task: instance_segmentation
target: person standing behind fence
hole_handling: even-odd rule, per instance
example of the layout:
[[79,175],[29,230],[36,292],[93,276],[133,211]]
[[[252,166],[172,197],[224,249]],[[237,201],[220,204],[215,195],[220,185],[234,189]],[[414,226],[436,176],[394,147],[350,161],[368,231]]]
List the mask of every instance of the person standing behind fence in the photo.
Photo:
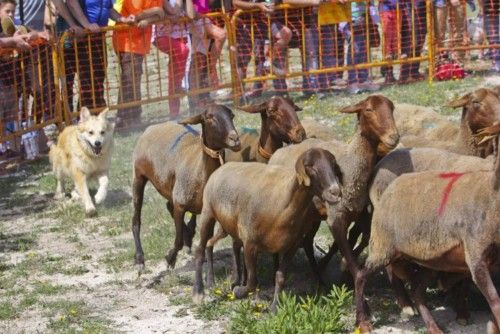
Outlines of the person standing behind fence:
[[[320,28],[320,45],[322,50],[319,53],[320,63],[322,69],[330,69],[344,66],[344,36],[340,24],[344,22],[351,22],[351,3],[347,0],[340,0],[336,3],[330,2],[324,2],[320,4],[318,14],[318,21]],[[333,86],[338,86],[342,84],[343,72],[339,71],[326,74],[321,74],[319,78],[321,90],[328,90]]]
[[[398,18],[400,18],[401,12],[398,13],[398,7],[399,0],[379,0],[379,12],[382,24],[384,47],[383,54],[384,60],[390,61],[397,58],[398,54],[398,39],[400,39],[400,35],[398,29]],[[382,74],[385,78],[385,84],[390,84],[396,82],[394,75],[392,66],[382,66],[381,69]]]
[[[449,40],[448,47],[455,47],[467,45],[468,39],[466,29],[466,3],[462,0],[434,0],[434,13],[435,43],[438,48],[446,47],[445,46],[447,23],[449,28]],[[455,60],[463,61],[464,52],[462,51],[457,52],[453,51],[452,53]]]
[[[185,75],[185,70],[186,64],[189,54],[188,37],[188,33],[185,22],[181,21],[177,23],[170,22],[163,24],[158,24],[154,26],[153,39],[153,44],[162,52],[168,55],[169,59],[168,70],[168,95],[178,94],[183,92],[182,86],[182,82]],[[164,5],[164,9],[167,15],[173,21],[177,20],[185,14],[182,12],[183,0],[167,0]],[[169,115],[171,120],[177,119],[180,112],[180,97],[171,98],[168,100],[169,108]]]
[[[348,65],[354,65],[366,63],[369,61],[368,56],[370,42],[375,36],[368,36],[367,25],[367,16],[369,20],[371,16],[367,13],[371,0],[367,0],[364,2],[351,2],[352,18],[351,27],[345,32],[348,34],[350,42],[348,49],[347,61]],[[369,69],[356,69],[348,71],[348,92],[352,94],[360,93],[364,91],[377,91],[380,87],[369,80]]]
[[[482,0],[481,2],[484,19],[484,28],[488,41],[490,45],[500,45],[500,0]],[[500,73],[500,50],[497,46],[497,48],[492,48],[491,51],[493,63],[493,72]]]
[[[233,6],[238,9],[248,10],[255,9],[261,11],[253,15],[255,41],[251,41],[251,35],[250,16],[242,17],[240,23],[237,27],[236,36],[238,48],[238,70],[240,78],[246,77],[247,66],[252,56],[252,42],[255,43],[254,47],[256,72],[256,76],[264,75],[264,71],[265,55],[264,51],[265,41],[269,39],[269,28],[270,32],[273,58],[272,61],[272,68],[273,74],[279,77],[273,80],[273,84],[278,93],[286,94],[287,87],[286,81],[282,76],[286,73],[285,64],[288,45],[292,36],[291,30],[279,22],[273,21],[274,3],[268,3],[263,0],[233,0]],[[248,97],[256,97],[262,94],[263,82],[255,82],[254,86],[254,90],[245,94]],[[269,15],[272,20],[267,20]]]
[[[410,58],[420,57],[422,52],[426,37],[427,31],[426,4],[426,0],[407,0],[401,5],[404,8],[401,10],[402,16],[401,35],[407,37],[402,39],[402,52]],[[403,84],[415,81],[419,81],[425,79],[424,75],[419,72],[420,62],[413,62],[409,63],[401,64],[400,76],[398,82]]]
[[138,106],[126,107],[121,107],[118,111],[116,125],[118,129],[127,127],[133,124],[137,125],[141,120],[142,109],[140,104],[141,100],[141,89],[142,67],[145,55],[150,52],[152,31],[150,24],[156,20],[160,20],[164,17],[163,4],[162,0],[124,0],[122,6],[120,13],[121,15],[120,24],[127,23],[137,23],[137,27],[117,30],[113,32],[113,43],[114,49],[117,54],[121,69],[120,88],[118,102],[120,104],[124,104],[132,102],[136,102]]
[[72,68],[72,71],[78,74],[80,92],[80,107],[85,107],[99,110],[106,106],[104,82],[106,75],[106,63],[107,59],[105,33],[101,28],[107,26],[110,18],[118,22],[122,18],[113,8],[113,0],[67,0],[67,5],[76,21],[83,27],[89,31],[89,34],[83,38],[78,38],[72,43],[74,48],[74,54],[64,61]]

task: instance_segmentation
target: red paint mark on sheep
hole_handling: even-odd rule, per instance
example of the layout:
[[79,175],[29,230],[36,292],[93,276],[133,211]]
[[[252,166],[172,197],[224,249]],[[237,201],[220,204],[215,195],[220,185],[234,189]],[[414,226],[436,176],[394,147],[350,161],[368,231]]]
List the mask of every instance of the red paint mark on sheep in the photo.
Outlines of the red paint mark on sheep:
[[466,173],[461,173],[452,172],[448,173],[443,173],[439,174],[439,177],[445,179],[449,179],[449,181],[444,190],[440,205],[438,211],[438,215],[441,216],[444,212],[445,209],[452,189],[455,183],[459,178],[465,174]]

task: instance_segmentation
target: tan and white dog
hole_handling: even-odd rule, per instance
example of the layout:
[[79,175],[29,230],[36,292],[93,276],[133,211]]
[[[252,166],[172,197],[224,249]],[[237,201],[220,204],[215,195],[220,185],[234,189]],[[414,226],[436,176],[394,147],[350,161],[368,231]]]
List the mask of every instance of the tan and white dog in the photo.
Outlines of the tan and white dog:
[[86,216],[94,216],[97,212],[89,192],[88,181],[94,179],[98,179],[99,187],[94,199],[96,204],[103,202],[107,195],[108,179],[108,172],[110,165],[113,146],[113,138],[114,124],[107,119],[108,108],[96,116],[92,115],[88,109],[84,107],[81,111],[79,124],[66,127],[57,138],[57,143],[50,146],[49,156],[54,174],[57,179],[57,185],[54,199],[61,199],[65,197],[64,188],[64,178],[69,177],[73,180],[75,187],[72,193],[72,198],[82,198]]

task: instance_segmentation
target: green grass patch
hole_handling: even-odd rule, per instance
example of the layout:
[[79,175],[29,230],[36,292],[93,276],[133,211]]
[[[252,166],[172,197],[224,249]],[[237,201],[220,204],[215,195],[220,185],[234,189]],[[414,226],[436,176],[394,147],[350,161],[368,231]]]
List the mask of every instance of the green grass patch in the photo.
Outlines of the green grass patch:
[[8,320],[15,319],[17,316],[19,311],[18,310],[12,303],[11,301],[2,301],[4,302],[0,302],[0,320]]
[[237,306],[230,320],[229,328],[231,333],[343,333],[347,331],[348,325],[345,319],[349,311],[349,307],[352,301],[352,293],[344,287],[334,287],[327,296],[315,297],[300,297],[283,293],[280,298],[279,306],[276,314],[264,314],[262,304],[255,304],[248,300]]

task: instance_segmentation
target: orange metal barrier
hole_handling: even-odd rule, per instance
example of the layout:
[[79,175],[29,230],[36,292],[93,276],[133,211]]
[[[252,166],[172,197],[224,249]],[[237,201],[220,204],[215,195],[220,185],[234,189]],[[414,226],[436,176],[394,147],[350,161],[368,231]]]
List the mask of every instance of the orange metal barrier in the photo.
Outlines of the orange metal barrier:
[[[318,7],[295,7],[279,4],[270,16],[254,10],[225,13],[211,13],[196,21],[184,18],[174,22],[166,20],[155,24],[152,30],[153,42],[149,53],[151,27],[144,28],[140,35],[136,27],[124,25],[103,28],[101,32],[77,38],[68,33],[48,44],[36,46],[32,51],[15,54],[3,52],[0,62],[0,81],[5,89],[0,89],[5,101],[1,124],[0,142],[11,141],[25,133],[40,129],[48,124],[56,123],[62,126],[73,122],[82,106],[87,106],[97,112],[105,106],[118,110],[119,126],[128,127],[139,123],[144,105],[168,101],[168,109],[162,107],[155,120],[177,117],[182,109],[188,109],[190,114],[198,113],[208,101],[221,98],[221,92],[236,105],[243,103],[269,89],[282,93],[297,91],[312,94],[338,89],[346,89],[350,92],[375,89],[384,84],[401,83],[424,79],[425,73],[432,82],[439,54],[452,51],[489,49],[499,53],[498,31],[488,32],[488,38],[478,45],[451,42],[446,40],[436,24],[436,10],[433,0],[416,0],[399,3],[395,8],[378,7],[377,15],[372,15],[367,0],[356,0],[355,4],[323,3]],[[122,52],[120,45],[124,40],[141,45],[141,52]],[[486,15],[495,15],[496,6],[485,11]]]

